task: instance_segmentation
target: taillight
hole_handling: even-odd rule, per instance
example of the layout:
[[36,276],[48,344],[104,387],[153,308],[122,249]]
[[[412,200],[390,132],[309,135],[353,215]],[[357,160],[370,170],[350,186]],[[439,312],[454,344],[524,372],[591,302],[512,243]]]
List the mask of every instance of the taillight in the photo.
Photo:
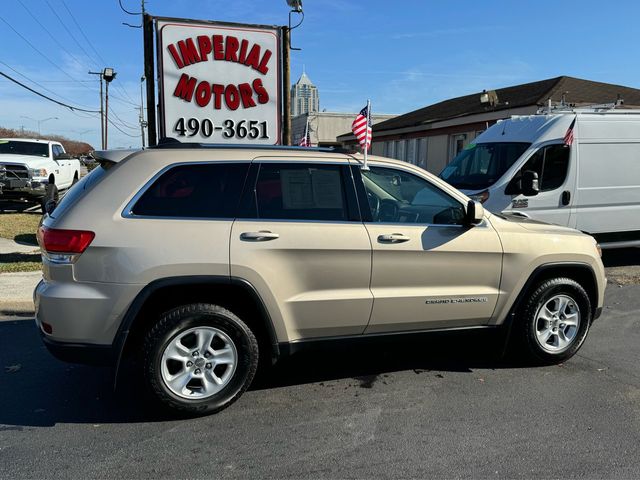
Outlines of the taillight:
[[38,229],[37,238],[44,255],[55,263],[71,263],[75,261],[80,254],[82,254],[91,243],[95,237],[95,233],[90,231],[77,230],[55,229],[42,226]]

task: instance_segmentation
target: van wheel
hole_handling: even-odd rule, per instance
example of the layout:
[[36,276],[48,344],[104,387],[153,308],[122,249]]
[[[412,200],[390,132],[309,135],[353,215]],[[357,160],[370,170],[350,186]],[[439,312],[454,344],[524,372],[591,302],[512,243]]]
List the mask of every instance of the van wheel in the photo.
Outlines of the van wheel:
[[554,278],[545,281],[538,285],[532,292],[518,316],[520,320],[516,326],[516,340],[524,347],[522,352],[527,359],[535,362],[548,364],[561,362],[571,357],[579,350],[587,335],[590,326],[591,316],[591,306],[589,298],[583,287],[574,280],[567,278]]
[[257,340],[249,327],[230,311],[214,304],[189,304],[166,312],[145,336],[143,347],[143,364],[145,380],[154,396],[166,407],[177,412],[190,415],[202,415],[217,412],[227,407],[239,398],[249,386],[256,372],[259,354]]

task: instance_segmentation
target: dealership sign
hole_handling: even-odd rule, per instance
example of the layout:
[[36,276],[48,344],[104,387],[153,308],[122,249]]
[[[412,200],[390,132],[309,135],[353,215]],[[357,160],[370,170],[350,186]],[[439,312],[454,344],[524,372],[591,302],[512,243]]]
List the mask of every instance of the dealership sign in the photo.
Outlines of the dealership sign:
[[281,143],[281,39],[279,29],[275,27],[157,19],[160,120],[160,137],[173,137],[183,142],[277,144]]

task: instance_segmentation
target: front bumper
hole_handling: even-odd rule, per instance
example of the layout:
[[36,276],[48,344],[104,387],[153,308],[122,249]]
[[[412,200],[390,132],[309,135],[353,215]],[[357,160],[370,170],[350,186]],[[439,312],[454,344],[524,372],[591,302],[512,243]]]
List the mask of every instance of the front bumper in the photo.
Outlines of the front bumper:
[[13,178],[0,178],[0,199],[16,199],[32,197],[39,198],[45,197],[47,181],[41,181]]

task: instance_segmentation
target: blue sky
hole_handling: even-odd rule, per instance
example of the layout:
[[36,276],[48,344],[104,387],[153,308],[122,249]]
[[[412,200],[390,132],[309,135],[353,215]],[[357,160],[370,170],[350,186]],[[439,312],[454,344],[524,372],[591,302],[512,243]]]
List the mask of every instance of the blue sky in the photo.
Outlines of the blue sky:
[[[640,15],[640,2],[622,0],[610,3],[590,0],[521,1],[505,0],[467,1],[304,0],[305,21],[292,35],[292,45],[303,49],[292,53],[292,82],[298,78],[304,65],[307,73],[319,89],[321,110],[357,112],[370,97],[375,113],[403,113],[459,95],[563,75],[567,75],[640,88],[640,69],[636,58],[637,28],[632,25]],[[123,26],[122,22],[139,23],[139,17],[126,15],[115,0],[3,0],[0,15],[0,70],[59,100],[92,109],[99,108],[98,80],[86,72],[111,65],[119,73],[110,90],[112,111],[122,132],[110,127],[110,147],[140,146],[136,107],[139,103],[142,50],[142,30]],[[86,141],[99,148],[99,120],[96,115],[73,113],[33,95],[0,77],[0,126],[37,130],[37,119],[58,117],[41,123],[42,133],[57,133]],[[285,0],[150,0],[146,7],[152,15],[275,25],[286,25],[288,10]],[[127,9],[139,12],[140,0],[122,0]]]

